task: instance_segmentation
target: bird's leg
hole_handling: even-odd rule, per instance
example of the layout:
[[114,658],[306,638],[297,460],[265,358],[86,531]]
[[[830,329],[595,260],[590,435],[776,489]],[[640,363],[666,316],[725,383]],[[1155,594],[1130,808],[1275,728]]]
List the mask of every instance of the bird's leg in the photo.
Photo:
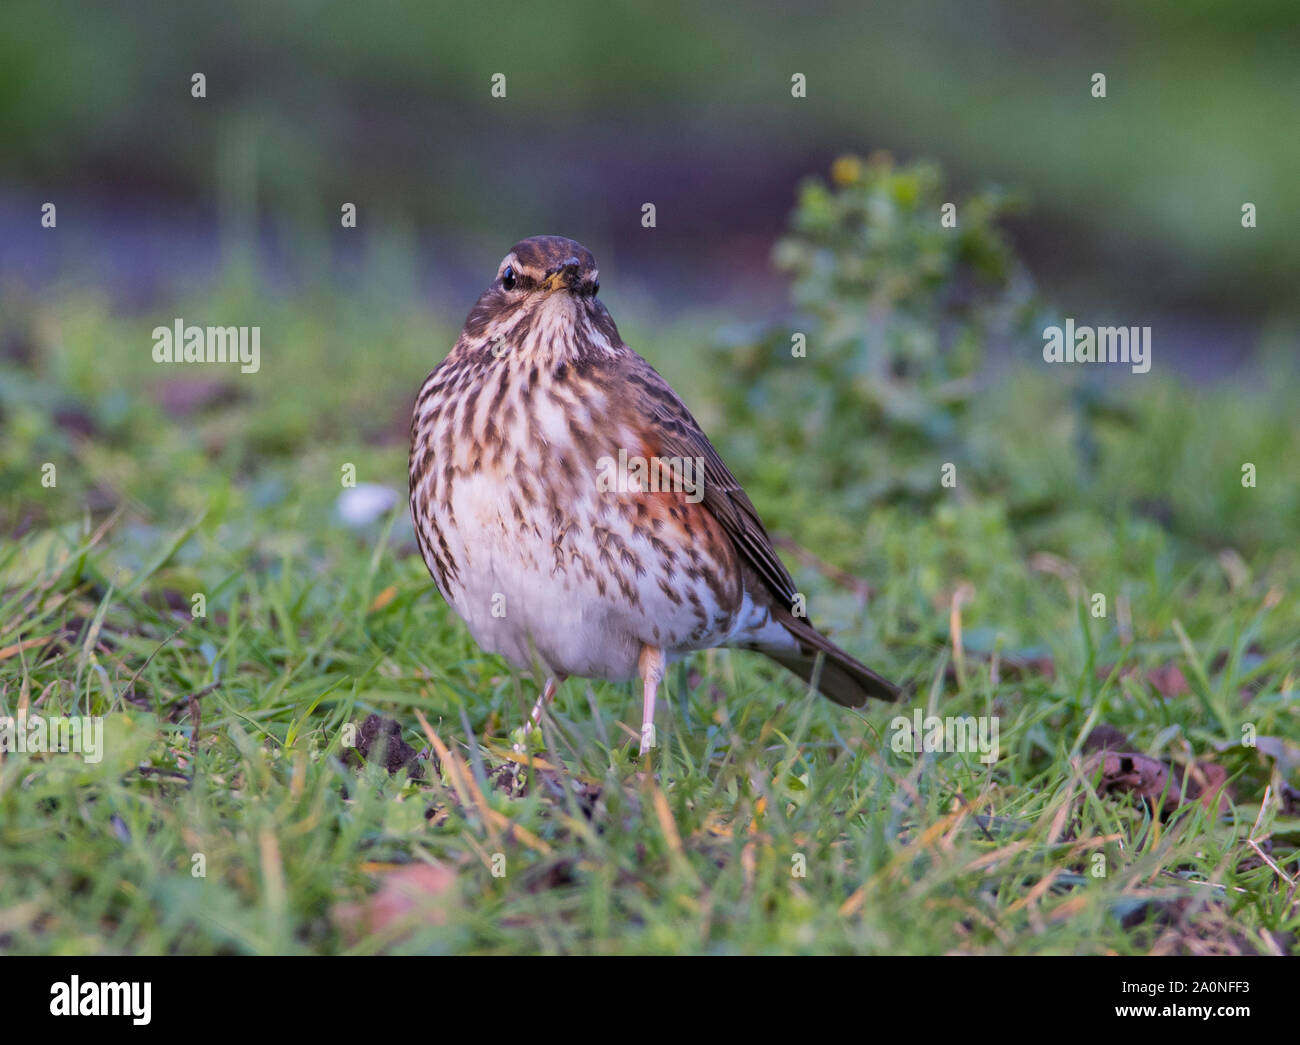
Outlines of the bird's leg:
[[[565,676],[553,676],[547,678],[542,691],[534,705],[523,738],[512,745],[513,752],[517,755],[523,755],[525,751],[525,742],[528,730],[538,726],[544,706],[550,703],[554,698],[559,686],[565,680]],[[511,774],[515,787],[519,788],[523,766],[520,761],[516,761],[511,770]]]
[[537,699],[530,715],[530,726],[534,727],[539,723],[543,707],[553,701],[559,685],[563,680],[556,677],[549,677],[546,681],[542,692]]
[[664,676],[666,661],[662,648],[644,645],[638,660],[639,674],[643,682],[643,717],[641,733],[640,753],[643,757],[653,747],[657,746],[654,723],[654,716],[657,688]]
[[[547,678],[544,687],[535,704],[529,717],[528,729],[536,728],[539,723],[544,706],[553,701],[559,686],[564,680],[564,676],[553,676]],[[513,745],[513,750],[518,754],[523,752],[524,746],[522,741]]]

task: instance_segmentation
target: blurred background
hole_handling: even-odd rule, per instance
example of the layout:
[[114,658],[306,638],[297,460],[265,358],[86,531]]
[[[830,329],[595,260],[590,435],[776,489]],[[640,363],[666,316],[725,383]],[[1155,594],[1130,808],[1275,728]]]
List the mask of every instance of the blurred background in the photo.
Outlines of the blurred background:
[[[802,175],[823,171],[838,153],[883,150],[940,162],[956,189],[996,184],[1012,187],[1027,206],[1008,225],[1039,286],[1068,313],[1156,325],[1157,363],[1206,377],[1232,370],[1293,310],[1300,257],[1297,193],[1300,18],[1291,0],[1259,0],[1244,8],[1210,1],[1039,2],[750,4],[707,10],[694,3],[354,4],[238,0],[218,6],[9,0],[0,11],[0,270],[6,283],[40,288],[62,279],[94,282],[123,307],[140,309],[211,280],[233,260],[254,258],[260,283],[350,282],[382,261],[386,280],[408,279],[421,294],[462,314],[512,242],[535,232],[563,232],[592,247],[614,294],[646,293],[666,313],[719,303],[763,314],[782,304],[784,282],[768,263]],[[42,201],[57,201],[60,232],[52,236],[36,220]],[[359,228],[339,228],[341,202],[358,205]],[[190,98],[191,73],[207,75],[207,99]],[[1257,204],[1258,228],[1241,228],[1241,203]],[[641,229],[642,203],[656,203],[658,228]],[[1092,73],[1106,73],[1107,98],[1090,96]],[[791,98],[790,76],[807,75],[807,98]],[[506,75],[506,98],[489,95],[494,73]]]

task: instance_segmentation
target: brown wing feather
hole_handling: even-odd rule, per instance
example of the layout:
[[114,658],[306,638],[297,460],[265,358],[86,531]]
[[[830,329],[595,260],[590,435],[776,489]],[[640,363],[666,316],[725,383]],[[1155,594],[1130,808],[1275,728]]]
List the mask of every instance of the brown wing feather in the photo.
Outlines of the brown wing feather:
[[687,408],[668,383],[642,358],[629,350],[624,360],[631,372],[626,375],[646,394],[638,400],[639,422],[651,429],[649,433],[661,457],[700,459],[704,464],[702,503],[720,523],[738,551],[767,589],[773,613],[799,645],[799,652],[755,647],[804,679],[815,684],[822,693],[844,706],[860,706],[869,697],[886,700],[898,699],[898,688],[835,645],[803,619],[791,615],[797,592],[793,579],[780,559],[756,509]]
[[700,459],[704,464],[702,502],[722,525],[736,547],[761,578],[779,604],[788,609],[792,607],[797,594],[795,583],[775,550],[754,506],[685,405],[666,381],[644,360],[629,351],[634,381],[647,393],[644,403],[644,420],[649,421],[661,456]]

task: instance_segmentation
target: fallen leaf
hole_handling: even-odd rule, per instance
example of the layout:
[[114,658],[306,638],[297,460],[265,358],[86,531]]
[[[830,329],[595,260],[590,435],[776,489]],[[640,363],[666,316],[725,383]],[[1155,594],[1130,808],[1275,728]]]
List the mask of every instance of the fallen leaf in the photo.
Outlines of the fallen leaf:
[[1083,749],[1086,753],[1101,750],[1122,750],[1132,747],[1126,735],[1116,728],[1104,723],[1094,728],[1084,742]]
[[1132,752],[1118,752],[1104,749],[1085,763],[1085,773],[1092,777],[1100,770],[1098,789],[1101,794],[1120,793],[1133,793],[1154,807],[1159,802],[1166,813],[1176,808],[1180,800],[1178,789],[1169,782],[1169,769],[1163,762],[1145,755]]
[[446,923],[448,908],[455,882],[455,874],[448,868],[421,863],[401,867],[384,873],[378,891],[360,903],[335,905],[332,913],[333,919],[351,943],[375,934],[392,932],[394,940],[401,939],[419,924],[441,925]]
[[[1144,670],[1136,666],[1130,666],[1121,670],[1120,679],[1143,679],[1154,688],[1161,697],[1168,699],[1192,692],[1184,674],[1176,664],[1169,663]],[[1096,677],[1103,682],[1115,672],[1115,664],[1098,667]]]
[[1117,743],[1128,744],[1122,733],[1108,726],[1100,726],[1085,741],[1085,749],[1094,751],[1083,767],[1090,777],[1099,774],[1098,789],[1101,794],[1134,794],[1164,817],[1185,803],[1199,801],[1218,816],[1229,811],[1231,799],[1226,787],[1227,773],[1221,765],[1199,760],[1175,770],[1165,762],[1137,752],[1116,750]]
[[1190,688],[1180,668],[1175,664],[1171,663],[1148,670],[1147,679],[1160,695],[1166,699],[1182,695],[1190,692]]
[[1197,761],[1187,766],[1183,781],[1183,793],[1185,801],[1198,800],[1216,815],[1224,815],[1229,811],[1230,801],[1226,791],[1227,773],[1223,766],[1205,761]]

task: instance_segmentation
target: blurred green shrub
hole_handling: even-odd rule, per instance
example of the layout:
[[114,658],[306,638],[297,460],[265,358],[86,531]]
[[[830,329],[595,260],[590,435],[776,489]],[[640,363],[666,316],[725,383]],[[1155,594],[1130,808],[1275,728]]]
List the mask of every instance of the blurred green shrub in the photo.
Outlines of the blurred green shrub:
[[[996,223],[1013,208],[1013,199],[994,190],[955,200],[936,166],[922,163],[900,168],[880,153],[866,162],[846,156],[833,164],[829,183],[813,177],[802,184],[788,234],[775,247],[774,262],[793,277],[794,318],[790,323],[725,333],[719,394],[760,445],[792,448],[789,458],[809,485],[823,490],[861,484],[857,495],[865,502],[886,499],[930,503],[943,492],[938,480],[943,463],[966,464],[969,455],[959,422],[976,387],[973,379],[989,342],[1005,337],[1030,316],[1034,301],[1024,269]],[[941,221],[948,203],[955,228]],[[807,478],[808,466],[822,474]]]
[[[849,541],[869,509],[885,504],[926,512],[943,502],[990,501],[1029,544],[1067,552],[1080,544],[1078,521],[1143,516],[1185,540],[1212,547],[1261,548],[1286,544],[1300,528],[1300,485],[1284,479],[1300,452],[1300,424],[1291,408],[1295,362],[1266,362],[1263,381],[1225,382],[1214,389],[1189,388],[1167,373],[1135,377],[1078,367],[1048,367],[1041,362],[1042,328],[1061,319],[1035,292],[1026,269],[998,226],[1017,206],[1014,198],[994,189],[959,198],[932,163],[898,167],[883,153],[865,161],[846,156],[833,163],[829,178],[804,181],[787,232],[774,249],[774,263],[792,276],[793,319],[723,331],[706,372],[726,416],[727,457],[758,498],[774,529],[805,534],[815,548]],[[1272,477],[1254,489],[1240,484],[1243,462]],[[946,490],[940,478],[946,463],[955,465],[958,486]],[[955,228],[940,221],[948,203],[954,204]]]

